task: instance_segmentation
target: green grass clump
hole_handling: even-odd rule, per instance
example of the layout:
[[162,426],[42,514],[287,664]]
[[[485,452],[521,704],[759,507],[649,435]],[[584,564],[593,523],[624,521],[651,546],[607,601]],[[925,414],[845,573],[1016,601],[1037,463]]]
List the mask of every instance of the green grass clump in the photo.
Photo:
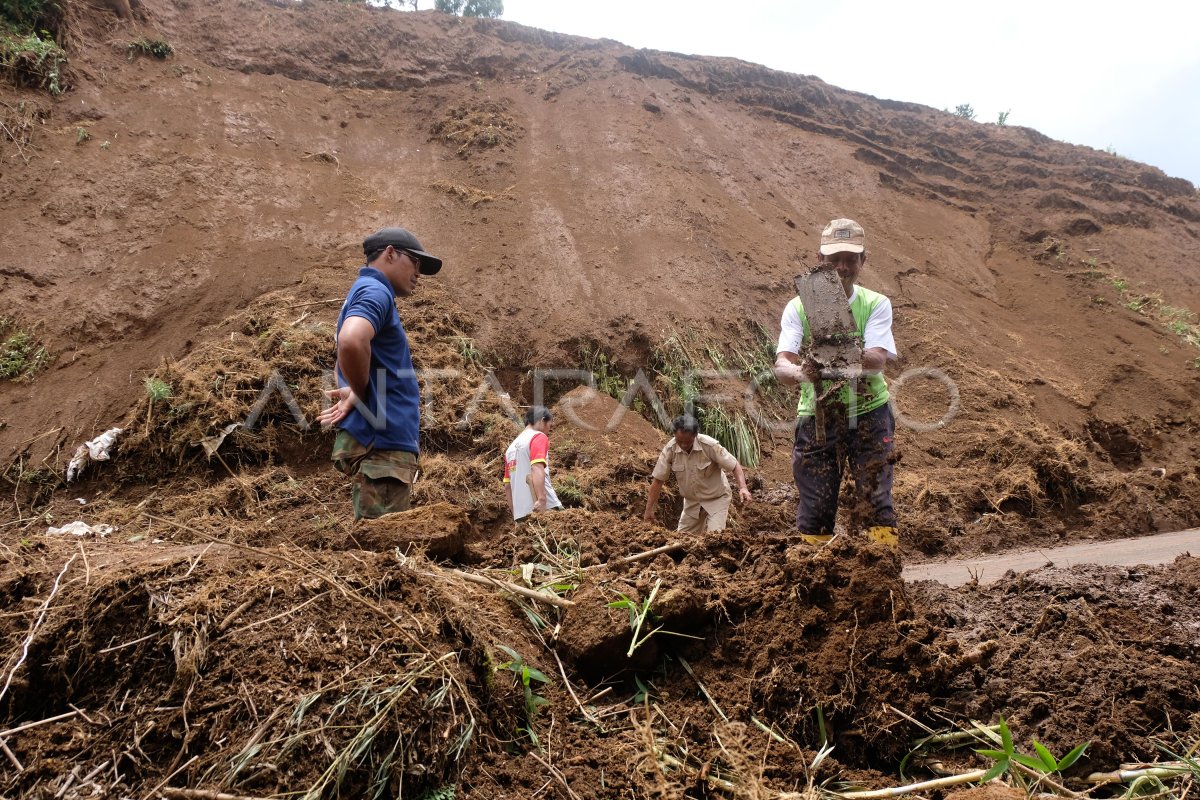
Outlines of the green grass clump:
[[0,0],[0,26],[7,25],[16,31],[23,32],[44,29],[56,30],[62,18],[64,3],[60,0]]
[[555,490],[558,497],[565,507],[572,508],[584,507],[584,492],[577,479],[573,476],[568,476],[556,482]]
[[168,399],[172,396],[172,388],[170,384],[163,380],[155,376],[149,376],[144,379],[144,385],[146,393],[151,404],[159,402]]
[[745,467],[751,468],[757,466],[761,457],[761,446],[754,426],[744,413],[731,411],[726,406],[712,405],[700,409],[698,413],[702,431],[711,436],[719,442]]
[[1185,307],[1174,306],[1167,304],[1159,293],[1137,293],[1130,290],[1128,280],[1120,275],[1108,275],[1108,280],[1120,296],[1122,306],[1127,309],[1157,322],[1187,345],[1200,349],[1200,315]]
[[605,353],[597,347],[586,346],[580,351],[584,367],[594,375],[596,383],[596,389],[617,399],[622,399],[627,391],[629,382],[619,371],[615,365]]
[[56,96],[62,94],[68,86],[65,80],[64,70],[68,60],[65,52],[48,31],[34,32],[22,35],[0,28],[0,74],[5,75],[17,85],[28,86],[45,90]]
[[129,60],[133,60],[138,55],[145,55],[162,60],[174,55],[174,48],[167,41],[159,39],[142,38],[133,41],[127,46]]
[[15,327],[13,322],[6,318],[0,318],[0,332],[11,331],[0,347],[0,379],[28,379],[46,367],[53,361],[53,357],[45,347],[37,342],[29,331]]

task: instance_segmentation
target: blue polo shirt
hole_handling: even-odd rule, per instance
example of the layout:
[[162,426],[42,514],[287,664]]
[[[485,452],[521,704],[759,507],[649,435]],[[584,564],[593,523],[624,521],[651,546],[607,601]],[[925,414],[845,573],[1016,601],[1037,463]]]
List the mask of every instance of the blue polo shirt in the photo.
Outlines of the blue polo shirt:
[[[339,313],[336,329],[339,333],[346,318],[350,316],[362,317],[371,323],[376,333],[372,339],[368,397],[359,398],[367,413],[356,406],[338,426],[349,433],[361,444],[381,450],[398,450],[419,453],[420,389],[412,363],[409,345],[395,305],[393,288],[381,271],[368,266],[362,268]],[[339,369],[337,373],[338,386],[348,385]]]

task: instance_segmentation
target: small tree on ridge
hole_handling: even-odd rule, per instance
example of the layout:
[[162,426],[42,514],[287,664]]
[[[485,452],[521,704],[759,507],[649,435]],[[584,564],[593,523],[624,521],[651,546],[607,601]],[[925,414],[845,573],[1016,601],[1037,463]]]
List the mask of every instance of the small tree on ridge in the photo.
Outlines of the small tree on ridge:
[[440,12],[472,17],[497,18],[503,16],[503,0],[435,0],[434,6],[436,10]]

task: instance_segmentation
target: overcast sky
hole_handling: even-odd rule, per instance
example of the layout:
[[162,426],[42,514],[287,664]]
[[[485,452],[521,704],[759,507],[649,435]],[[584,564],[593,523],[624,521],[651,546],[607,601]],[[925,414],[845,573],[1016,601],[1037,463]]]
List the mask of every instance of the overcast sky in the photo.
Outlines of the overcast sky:
[[[1008,124],[1028,126],[1054,138],[1106,150],[1158,166],[1170,175],[1200,184],[1200,4],[1189,0],[1146,0],[1118,3],[1111,0],[1002,0],[998,2],[860,0],[856,2],[793,0],[504,0],[504,19],[547,30],[619,41],[631,46],[692,54],[729,56],[794,73],[814,75],[836,86],[884,98],[920,103],[944,110],[970,103],[981,122],[996,122],[999,112],[1009,111]],[[421,0],[420,8],[430,8],[433,0]]]

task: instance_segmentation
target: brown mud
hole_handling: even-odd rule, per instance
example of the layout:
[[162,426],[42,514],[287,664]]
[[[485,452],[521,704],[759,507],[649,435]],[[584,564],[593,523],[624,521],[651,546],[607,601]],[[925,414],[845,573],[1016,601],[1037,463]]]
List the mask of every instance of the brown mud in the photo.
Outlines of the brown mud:
[[[1200,295],[1200,205],[1193,187],[1142,164],[1048,140],[1031,129],[977,125],[921,106],[879,100],[741,62],[642,51],[500,23],[333,3],[141,2],[122,15],[71,4],[71,90],[59,98],[3,84],[5,125],[21,137],[0,138],[1,313],[46,345],[55,362],[33,376],[0,384],[7,515],[0,522],[0,723],[0,795],[15,797],[150,796],[179,787],[241,795],[527,798],[754,797],[901,781],[900,764],[923,731],[1007,720],[1024,749],[1034,737],[1056,754],[1092,742],[1067,781],[1200,738],[1200,568],[1190,555],[1161,568],[1052,568],[959,589],[901,580],[904,562],[1182,529],[1200,522],[1194,322]],[[823,223],[848,214],[872,237],[862,283],[892,296],[902,360],[889,372],[898,413],[896,488],[900,552],[865,543],[844,517],[833,545],[817,550],[795,541],[789,416],[796,397],[766,385],[756,410],[783,425],[757,431],[763,461],[749,472],[754,502],[735,506],[726,532],[691,541],[671,531],[680,503],[669,488],[654,526],[641,521],[648,474],[665,439],[654,409],[679,410],[670,354],[685,351],[696,369],[737,369],[705,386],[737,408]],[[332,329],[366,230],[401,222],[447,265],[400,306],[426,397],[415,510],[370,524],[351,521],[346,481],[328,465],[331,435],[312,426],[332,364]],[[619,401],[566,380],[542,384],[556,414],[550,464],[566,509],[514,526],[500,488],[501,454],[547,368],[578,369],[585,360],[617,394],[641,371],[653,392],[621,419]],[[67,486],[62,475],[76,445],[114,425],[124,428],[113,455]],[[147,35],[171,42],[172,58],[130,57],[129,41]],[[116,527],[106,536],[47,535],[47,527],[77,520]],[[556,595],[553,603],[465,579],[461,572]],[[936,757],[948,769],[988,765],[963,748]],[[648,559],[621,560],[671,543],[680,547]],[[909,758],[904,778],[934,769]]]

